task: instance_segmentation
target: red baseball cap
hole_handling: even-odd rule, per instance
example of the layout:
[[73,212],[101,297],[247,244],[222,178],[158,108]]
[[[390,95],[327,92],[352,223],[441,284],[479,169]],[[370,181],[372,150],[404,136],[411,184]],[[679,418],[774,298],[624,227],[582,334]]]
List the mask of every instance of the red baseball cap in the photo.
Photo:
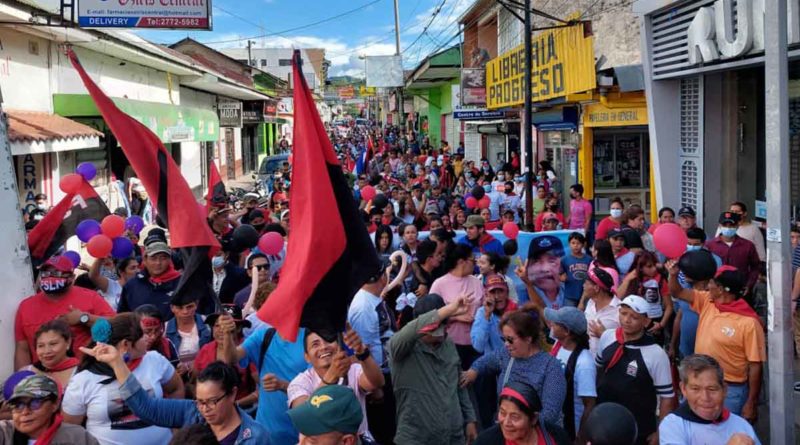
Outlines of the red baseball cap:
[[56,255],[49,258],[45,263],[40,266],[40,270],[46,267],[51,267],[59,271],[64,272],[68,272],[70,273],[74,271],[74,266],[72,260],[62,255]]
[[488,292],[495,289],[503,289],[508,291],[508,286],[505,280],[502,276],[495,274],[489,275],[486,279],[485,290]]

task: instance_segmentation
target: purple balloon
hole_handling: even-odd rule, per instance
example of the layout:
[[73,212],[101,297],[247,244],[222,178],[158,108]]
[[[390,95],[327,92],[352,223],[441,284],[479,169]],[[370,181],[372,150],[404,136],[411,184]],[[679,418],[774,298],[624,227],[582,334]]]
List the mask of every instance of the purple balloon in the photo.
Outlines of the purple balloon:
[[90,239],[94,236],[103,233],[99,222],[94,220],[88,219],[87,220],[81,221],[76,228],[76,234],[79,239],[84,243],[88,243]]
[[111,253],[112,257],[117,259],[121,259],[129,257],[133,252],[134,248],[133,244],[129,238],[125,237],[117,237],[112,240],[112,249]]
[[145,222],[139,215],[134,215],[127,218],[125,224],[125,228],[135,234],[138,235],[145,226]]
[[70,259],[74,267],[76,268],[80,265],[81,261],[81,257],[79,253],[74,251],[67,251],[62,255]]
[[96,176],[97,172],[96,168],[94,164],[90,162],[84,162],[80,164],[76,169],[76,173],[80,174],[86,181],[90,181]]

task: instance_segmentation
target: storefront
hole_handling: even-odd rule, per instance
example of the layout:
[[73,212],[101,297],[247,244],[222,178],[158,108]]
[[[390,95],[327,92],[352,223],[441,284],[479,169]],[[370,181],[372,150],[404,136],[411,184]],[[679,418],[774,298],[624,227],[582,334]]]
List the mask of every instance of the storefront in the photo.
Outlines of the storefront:
[[[181,170],[193,192],[203,194],[203,165],[207,163],[210,154],[214,153],[215,145],[219,138],[219,121],[214,111],[199,108],[133,100],[122,98],[113,98],[114,103],[124,112],[146,126],[158,136]],[[90,96],[83,94],[53,94],[54,112],[58,115],[70,118],[87,125],[101,132],[103,137],[98,147],[91,150],[82,150],[76,153],[75,159],[69,161],[76,165],[81,162],[93,162],[98,170],[98,182],[107,181],[113,178],[125,181],[134,175],[133,171],[122,150],[116,150],[118,143],[105,123]],[[97,188],[105,184],[93,183]]]
[[[690,1],[657,4],[639,0],[633,10],[643,18],[643,60],[648,98],[649,130],[658,205],[690,206],[696,209],[699,222],[707,228],[716,226],[716,216],[733,201],[743,201],[751,210],[751,215],[758,216],[766,195],[766,168],[764,106],[763,47],[764,33],[762,16],[755,3],[741,2],[735,7],[726,7],[724,2]],[[800,35],[791,32],[789,43],[790,159],[790,181],[792,214],[795,220],[800,210],[800,68],[800,63],[794,61],[800,54]],[[797,8],[797,2],[793,0],[789,8]]]
[[620,197],[625,203],[626,207],[632,204],[637,204],[650,211],[651,220],[657,216],[657,207],[652,205],[651,195],[650,152],[646,103],[642,92],[626,94],[611,94],[606,96],[605,103],[596,103],[585,105],[582,114],[583,136],[582,146],[583,158],[590,162],[591,167],[585,169],[586,175],[580,179],[589,195],[594,197],[595,213],[599,216],[605,216],[609,212],[611,198]]

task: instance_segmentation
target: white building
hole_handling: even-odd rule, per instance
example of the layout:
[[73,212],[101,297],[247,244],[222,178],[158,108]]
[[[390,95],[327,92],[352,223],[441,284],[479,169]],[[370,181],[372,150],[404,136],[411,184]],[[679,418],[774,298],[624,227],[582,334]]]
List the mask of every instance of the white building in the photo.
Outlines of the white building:
[[[249,64],[289,82],[292,87],[292,62],[293,48],[263,48],[253,47],[249,48],[241,48],[221,49],[220,52],[243,63],[248,63],[248,52],[251,59]],[[303,72],[309,87],[320,94],[324,86],[328,61],[325,60],[325,49],[300,49],[303,65]]]

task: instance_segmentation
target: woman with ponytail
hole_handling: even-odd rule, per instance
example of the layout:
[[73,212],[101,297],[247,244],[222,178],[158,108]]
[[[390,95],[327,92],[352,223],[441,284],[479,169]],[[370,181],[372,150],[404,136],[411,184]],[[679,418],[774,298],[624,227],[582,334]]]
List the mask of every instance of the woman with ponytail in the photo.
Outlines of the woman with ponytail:
[[[163,444],[170,442],[171,433],[170,429],[153,426],[137,417],[125,402],[113,370],[109,365],[98,361],[90,355],[84,355],[77,372],[66,389],[62,409],[66,423],[81,424],[85,421],[87,430],[96,437],[101,445],[109,445],[122,443]],[[182,398],[184,394],[183,383],[173,367],[166,358],[157,352],[147,350],[147,345],[137,314],[124,313],[110,320],[99,319],[92,328],[92,341],[88,347],[92,348],[98,344],[109,345],[117,350],[129,371],[139,379],[147,392],[158,398]]]
[[0,421],[0,444],[27,445],[32,443],[36,445],[56,445],[60,444],[83,445],[97,445],[98,441],[81,426],[64,423],[63,418],[59,412],[60,395],[61,391],[57,382],[46,375],[34,375],[21,380],[15,387],[13,393],[8,403],[11,407],[13,419]]

